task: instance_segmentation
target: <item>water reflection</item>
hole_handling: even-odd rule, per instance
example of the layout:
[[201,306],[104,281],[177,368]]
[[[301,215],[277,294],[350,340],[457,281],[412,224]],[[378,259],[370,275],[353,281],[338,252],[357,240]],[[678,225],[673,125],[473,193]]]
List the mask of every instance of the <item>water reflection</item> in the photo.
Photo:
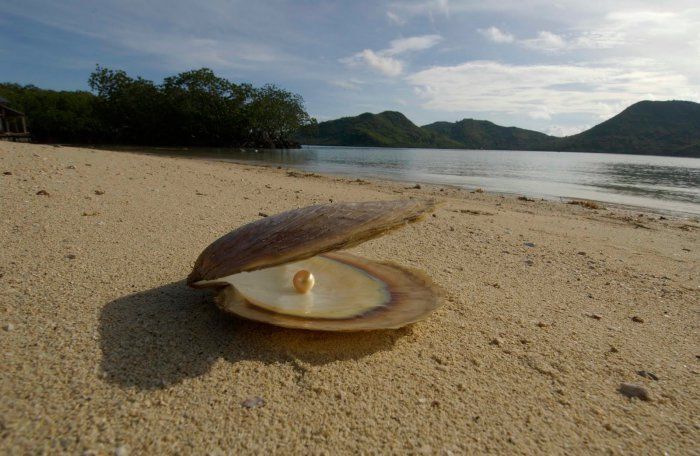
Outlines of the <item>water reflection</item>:
[[614,203],[648,207],[658,210],[700,214],[700,160],[692,158],[583,153],[465,150],[408,149],[306,146],[299,150],[204,149],[130,149],[135,151],[241,162],[251,162],[296,167],[306,171],[346,175],[354,177],[372,177],[469,187],[481,187],[491,192],[520,193],[547,198],[585,198]]
[[598,187],[603,188],[618,194],[622,194],[659,199],[671,202],[683,202],[700,204],[700,168],[694,167],[671,166],[659,164],[620,162],[602,163],[598,171],[601,177],[600,181],[593,184]]
[[691,189],[696,189],[700,188],[700,168],[695,168],[675,166],[668,166],[656,164],[652,165],[647,163],[642,164],[630,163],[603,163],[600,168],[600,172],[611,176],[613,180],[625,183],[637,185],[657,185],[671,187],[683,187]]

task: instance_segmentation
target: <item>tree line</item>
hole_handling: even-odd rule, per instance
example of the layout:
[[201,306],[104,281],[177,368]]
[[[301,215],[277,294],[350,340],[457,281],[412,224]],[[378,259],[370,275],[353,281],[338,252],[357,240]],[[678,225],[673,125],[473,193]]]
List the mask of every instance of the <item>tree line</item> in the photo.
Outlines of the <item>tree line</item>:
[[42,142],[97,143],[174,146],[226,146],[284,148],[299,146],[292,137],[300,127],[316,123],[305,110],[302,97],[273,85],[258,87],[246,83],[237,84],[216,75],[212,70],[205,68],[180,73],[166,78],[159,84],[139,77],[133,78],[123,71],[98,66],[88,79],[91,91],[57,91],[41,89],[35,86],[6,83],[0,84],[0,95],[8,100],[14,108],[24,112],[27,116],[28,126],[34,140]]

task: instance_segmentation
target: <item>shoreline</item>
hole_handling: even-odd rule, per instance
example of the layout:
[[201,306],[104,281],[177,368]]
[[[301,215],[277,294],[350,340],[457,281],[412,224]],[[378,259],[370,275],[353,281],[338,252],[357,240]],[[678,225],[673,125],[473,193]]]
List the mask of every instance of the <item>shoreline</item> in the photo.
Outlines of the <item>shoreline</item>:
[[[498,454],[687,453],[697,448],[700,404],[697,313],[700,309],[700,222],[614,208],[595,210],[553,201],[523,201],[511,196],[440,186],[328,176],[286,168],[69,147],[0,142],[0,180],[3,194],[0,209],[1,336],[5,374],[0,381],[1,452],[12,453],[57,452],[98,454],[213,453],[492,453]],[[214,306],[211,292],[188,289],[183,283],[196,257],[206,245],[237,226],[286,209],[337,201],[367,201],[399,198],[437,198],[441,204],[434,216],[350,250],[354,253],[423,270],[445,292],[442,306],[427,319],[397,331],[339,334],[288,330],[223,316]],[[624,396],[622,385],[630,383],[645,388],[650,401]],[[241,404],[257,396],[264,405],[249,409]]]
[[[671,217],[682,220],[700,221],[700,214],[696,214],[682,211],[667,210],[647,206],[629,205],[593,199],[586,199],[562,196],[550,197],[521,193],[488,190],[480,187],[472,187],[453,184],[439,184],[417,180],[411,180],[393,179],[388,176],[364,177],[363,179],[376,185],[391,183],[405,185],[414,185],[419,184],[428,188],[438,189],[442,188],[471,193],[487,193],[491,195],[512,198],[526,197],[539,201],[543,201],[568,205],[573,205],[579,202],[591,202],[599,204],[602,210],[611,210],[621,212]],[[238,160],[233,159],[229,160],[200,157],[191,157],[192,159],[223,163],[231,163],[243,166],[252,166],[270,169],[282,169],[302,173],[316,174],[327,179],[342,178],[352,180],[358,178],[349,174],[321,172],[317,173],[292,166],[269,165],[262,162]],[[174,155],[167,155],[168,158],[185,158]],[[154,154],[134,152],[140,154],[159,156],[156,152]]]
[[[442,184],[421,180],[406,180],[399,178],[395,178],[390,175],[371,175],[360,177],[378,182],[384,181],[415,185],[415,183],[437,187],[452,188],[472,191],[481,188],[486,192],[494,195],[515,196],[523,196],[550,201],[566,203],[570,201],[592,201],[608,208],[613,208],[633,212],[642,212],[664,216],[668,216],[693,220],[700,219],[700,213],[649,206],[610,202],[593,198],[584,198],[569,196],[540,195],[526,192],[520,192],[498,191],[480,187],[455,184]],[[94,150],[104,150],[174,158],[188,158],[207,161],[274,168],[279,167],[305,173],[312,172],[303,168],[292,165],[280,164],[269,164],[263,161],[201,156],[192,155],[188,156],[167,152],[178,148],[164,148],[160,151],[155,152],[148,150],[132,150],[139,147],[113,148],[106,146],[97,146]],[[329,178],[337,177],[358,178],[358,176],[347,173],[327,171],[319,171],[318,173]],[[624,156],[627,154],[611,154]],[[514,151],[518,152],[531,152],[529,151]]]

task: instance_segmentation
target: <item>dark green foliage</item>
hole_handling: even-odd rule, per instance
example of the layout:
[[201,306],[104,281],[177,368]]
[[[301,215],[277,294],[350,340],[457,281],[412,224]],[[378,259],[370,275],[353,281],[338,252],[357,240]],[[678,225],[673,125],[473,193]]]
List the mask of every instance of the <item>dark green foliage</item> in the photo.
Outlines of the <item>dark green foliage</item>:
[[299,145],[292,140],[293,134],[301,127],[312,122],[304,108],[303,100],[300,96],[271,85],[256,88],[249,84],[236,84],[217,76],[210,70],[205,68],[186,72],[167,78],[159,85],[141,78],[132,78],[122,71],[98,67],[89,77],[89,84],[94,93],[84,92],[57,92],[13,84],[0,84],[0,94],[9,100],[16,109],[24,111],[28,118],[30,131],[35,140],[44,141],[88,143],[99,142],[130,144],[186,146],[190,145],[207,146],[294,147]]
[[452,148],[464,147],[462,145],[443,136],[416,126],[400,112],[386,111],[379,114],[365,113],[355,117],[347,117],[312,125],[300,130],[297,138],[300,142],[308,144],[356,146],[399,147]]
[[591,151],[604,152],[687,156],[700,157],[700,104],[687,101],[642,101],[631,106],[612,118],[590,129],[579,134],[560,139],[557,145],[560,150],[575,151]]
[[418,128],[399,112],[384,112],[376,115],[368,113],[310,125],[300,130],[297,139],[307,144],[358,146],[464,148],[469,149],[577,151],[667,155],[700,157],[700,104],[686,101],[642,101],[631,106],[613,118],[577,135],[561,138],[534,131],[512,127],[502,127],[487,121],[467,119],[457,122],[438,122]]
[[156,138],[161,135],[163,99],[159,90],[152,82],[141,78],[132,79],[122,71],[115,71],[98,67],[91,75],[89,79],[90,88],[98,95],[94,101],[95,113],[104,127],[104,134],[106,141],[137,144],[158,144]]
[[318,123],[307,114],[300,96],[271,85],[256,88],[248,84],[236,84],[219,77],[206,68],[186,72],[167,78],[159,85],[141,78],[132,78],[122,71],[97,67],[88,80],[94,93],[82,91],[55,91],[8,83],[0,84],[0,96],[7,98],[13,108],[25,112],[33,140],[45,142],[141,144],[148,145],[286,147],[298,146],[295,140],[308,144],[361,146],[581,151],[689,156],[700,157],[700,104],[686,101],[645,101],[634,104],[616,116],[580,134],[559,138],[534,131],[511,127],[502,127],[487,121],[468,119],[453,123],[438,122],[419,128],[399,112],[369,113]]
[[78,91],[73,92],[44,90],[30,85],[24,86],[8,83],[0,83],[0,95],[10,101],[10,106],[25,113],[27,117],[27,126],[33,137],[40,141],[87,142],[94,142],[102,139],[102,126],[94,111],[95,96],[88,92]]
[[266,85],[261,88],[251,92],[250,102],[246,104],[243,110],[250,136],[256,143],[270,146],[288,143],[296,132],[304,125],[310,125],[311,119],[303,109],[303,100],[300,96],[271,85]]
[[422,128],[445,136],[461,144],[462,147],[472,149],[517,150],[545,150],[551,147],[553,138],[543,133],[514,127],[503,127],[488,121],[469,119],[464,119],[455,123],[439,122],[427,125]]

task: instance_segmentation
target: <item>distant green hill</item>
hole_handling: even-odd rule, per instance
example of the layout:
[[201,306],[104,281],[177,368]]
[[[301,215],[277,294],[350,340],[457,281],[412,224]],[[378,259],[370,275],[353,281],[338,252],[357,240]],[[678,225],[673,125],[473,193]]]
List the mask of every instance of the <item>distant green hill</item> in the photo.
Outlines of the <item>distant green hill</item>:
[[632,105],[614,117],[594,127],[579,134],[559,139],[556,144],[558,150],[667,155],[678,155],[700,157],[700,104],[687,101],[642,101]]
[[449,139],[439,134],[419,127],[414,124],[401,113],[392,111],[386,111],[378,114],[365,113],[354,117],[346,117],[330,121],[322,122],[317,125],[303,128],[297,135],[296,139],[303,144],[346,146],[405,147],[444,148],[460,148],[465,147],[460,143]]
[[454,123],[444,122],[436,122],[422,127],[422,128],[445,136],[461,144],[463,148],[476,149],[517,150],[546,150],[551,149],[555,138],[540,132],[513,127],[505,127],[497,125],[489,121],[469,119],[465,119]]
[[378,114],[365,113],[355,117],[348,117],[324,122],[305,128],[296,139],[305,144],[352,146],[452,148],[507,150],[548,150],[667,155],[700,157],[700,104],[687,101],[642,101],[631,106],[609,120],[579,134],[561,138],[530,130],[512,127],[503,127],[488,121],[467,119],[456,122],[437,122],[421,127],[415,125],[401,113],[388,111]]

